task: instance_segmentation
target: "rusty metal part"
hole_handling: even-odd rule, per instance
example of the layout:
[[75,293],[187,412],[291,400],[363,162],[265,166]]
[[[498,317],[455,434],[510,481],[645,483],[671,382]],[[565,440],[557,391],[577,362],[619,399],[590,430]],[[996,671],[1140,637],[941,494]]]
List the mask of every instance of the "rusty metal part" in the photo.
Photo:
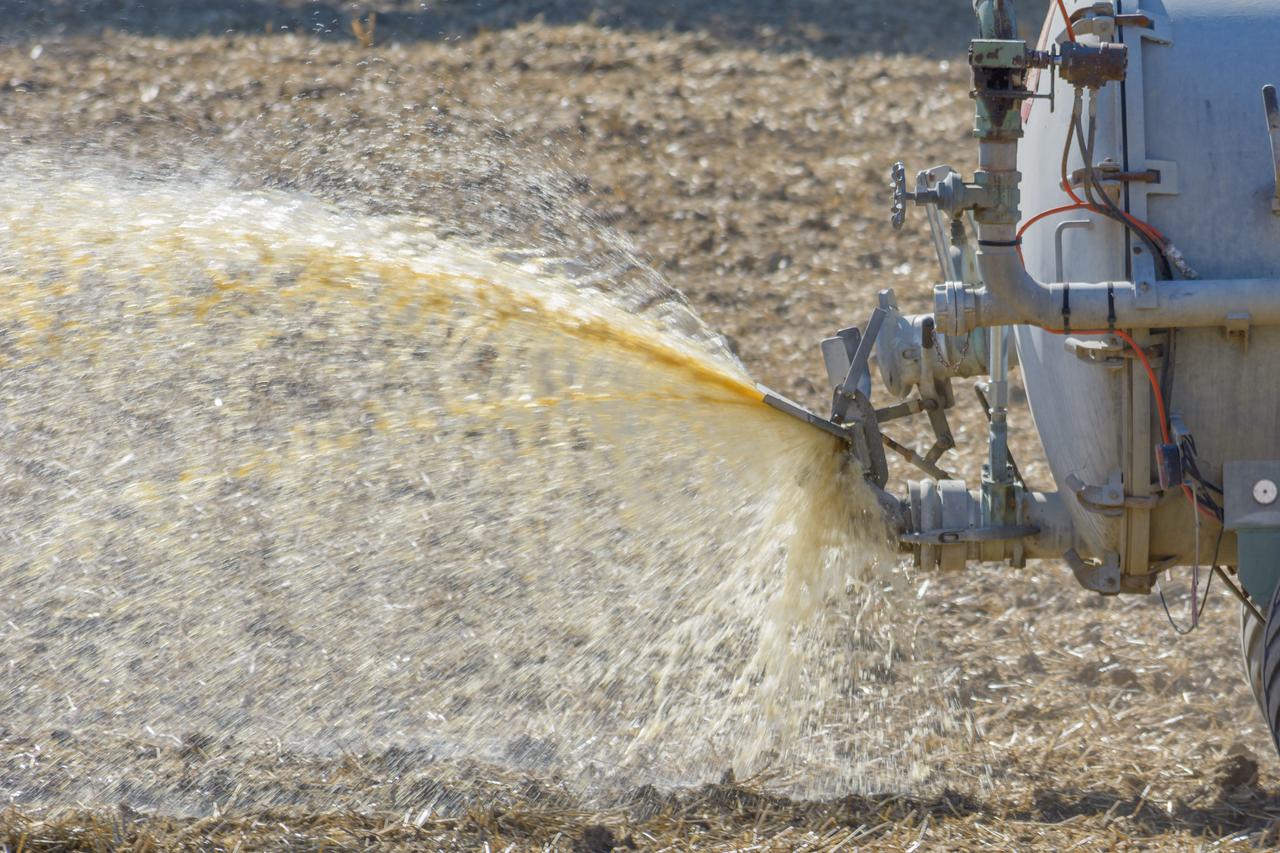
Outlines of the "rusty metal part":
[[1134,13],[1118,14],[1114,16],[1114,24],[1118,27],[1136,27],[1146,29],[1153,29],[1155,23],[1152,17],[1144,13]]
[[[1100,182],[1143,183],[1158,184],[1161,180],[1161,172],[1157,169],[1148,169],[1140,171],[1123,171],[1117,163],[1105,161],[1094,168]],[[1080,168],[1073,171],[1069,176],[1069,184],[1073,187],[1082,186],[1087,178],[1089,170],[1084,168]]]
[[1108,82],[1124,80],[1128,62],[1128,49],[1126,45],[1105,43],[1097,46],[1086,45],[1076,42],[1064,42],[1060,48],[1059,73],[1063,80],[1073,85],[1093,89],[1099,89]]

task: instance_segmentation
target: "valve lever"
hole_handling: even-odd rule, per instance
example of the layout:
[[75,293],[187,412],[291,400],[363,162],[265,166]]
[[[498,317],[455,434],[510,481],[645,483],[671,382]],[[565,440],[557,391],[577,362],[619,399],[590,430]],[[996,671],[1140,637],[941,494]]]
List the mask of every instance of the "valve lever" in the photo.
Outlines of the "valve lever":
[[[860,390],[860,386],[869,388],[869,358],[875,346],[880,329],[888,312],[883,308],[878,307],[873,312],[868,322],[867,328],[857,346],[844,379],[834,392],[831,420],[838,424],[846,420],[851,404]],[[865,373],[867,378],[863,379]]]
[[891,183],[890,188],[892,192],[891,221],[894,230],[899,230],[904,226],[906,211],[906,202],[914,196],[906,188],[906,175],[904,162],[896,162],[891,169]]

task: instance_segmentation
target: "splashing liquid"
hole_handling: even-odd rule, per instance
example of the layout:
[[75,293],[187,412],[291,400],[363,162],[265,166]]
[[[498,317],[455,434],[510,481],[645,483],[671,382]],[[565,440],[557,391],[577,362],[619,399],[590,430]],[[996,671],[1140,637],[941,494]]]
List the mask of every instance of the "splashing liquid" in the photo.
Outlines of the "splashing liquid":
[[[0,715],[12,734],[63,728],[85,738],[187,743],[194,732],[253,747],[268,743],[317,755],[404,747],[563,775],[575,786],[700,783],[723,772],[783,771],[789,789],[814,794],[897,787],[925,772],[926,734],[945,726],[907,672],[908,621],[897,617],[875,503],[832,438],[763,406],[749,377],[686,310],[640,314],[542,263],[470,250],[431,238],[421,220],[352,214],[311,198],[80,174],[8,182],[0,207],[0,485],[0,641],[7,650]],[[5,783],[29,802],[135,799],[172,808],[208,807],[174,780],[138,780],[105,759],[97,771],[70,778],[33,771]]]

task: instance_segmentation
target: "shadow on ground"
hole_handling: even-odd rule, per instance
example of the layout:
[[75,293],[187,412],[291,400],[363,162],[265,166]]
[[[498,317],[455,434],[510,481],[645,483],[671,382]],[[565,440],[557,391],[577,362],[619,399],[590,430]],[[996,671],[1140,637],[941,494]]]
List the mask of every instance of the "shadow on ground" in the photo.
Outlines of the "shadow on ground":
[[[826,57],[876,52],[955,56],[958,35],[973,28],[970,0],[747,0],[484,0],[446,0],[430,3],[407,0],[372,0],[364,3],[275,0],[0,0],[0,42],[66,35],[98,35],[110,30],[140,35],[181,38],[220,33],[300,32],[327,39],[352,40],[352,21],[375,11],[374,38],[379,42],[457,39],[537,21],[553,26],[587,23],[616,29],[701,32],[726,42],[781,51],[807,50]],[[1020,3],[1024,27],[1037,25],[1046,0]]]

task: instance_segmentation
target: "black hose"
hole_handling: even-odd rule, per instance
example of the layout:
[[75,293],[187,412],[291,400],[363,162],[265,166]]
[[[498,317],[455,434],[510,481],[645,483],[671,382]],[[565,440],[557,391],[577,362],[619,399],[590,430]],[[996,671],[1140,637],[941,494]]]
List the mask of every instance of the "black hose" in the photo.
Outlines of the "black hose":
[[1142,240],[1162,266],[1164,279],[1172,279],[1172,270],[1162,248],[1130,220],[1111,199],[1102,186],[1093,163],[1094,150],[1096,141],[1096,118],[1094,114],[1095,102],[1091,98],[1087,141],[1080,116],[1073,116],[1073,125],[1084,159],[1084,178],[1082,185],[1089,203],[1110,218],[1119,223]]

